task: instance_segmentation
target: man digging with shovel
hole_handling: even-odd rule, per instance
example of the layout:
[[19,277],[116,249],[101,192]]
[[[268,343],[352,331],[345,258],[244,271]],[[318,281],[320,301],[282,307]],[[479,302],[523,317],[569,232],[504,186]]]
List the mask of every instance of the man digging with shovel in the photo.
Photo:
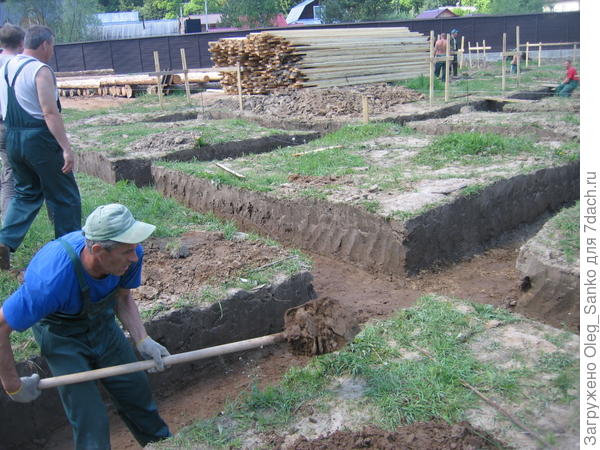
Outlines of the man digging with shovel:
[[[146,359],[154,359],[157,371],[165,368],[161,357],[170,355],[167,349],[148,336],[129,290],[141,285],[143,249],[140,243],[151,235],[156,226],[135,220],[127,208],[119,203],[97,207],[87,219],[83,230],[70,233],[45,245],[32,259],[25,273],[25,280],[18,290],[7,299],[0,310],[0,379],[7,394],[16,402],[31,402],[40,395],[39,375],[18,378],[9,337],[12,331],[23,331],[30,327],[54,376],[128,363],[137,361],[134,351],[115,319],[116,315],[135,343],[140,354]],[[144,371],[104,378],[101,382],[110,395],[116,409],[141,446],[170,437],[169,428],[159,415]],[[59,393],[68,419],[73,427],[75,449],[110,449],[110,437],[107,411],[96,382],[89,381],[59,387]]]

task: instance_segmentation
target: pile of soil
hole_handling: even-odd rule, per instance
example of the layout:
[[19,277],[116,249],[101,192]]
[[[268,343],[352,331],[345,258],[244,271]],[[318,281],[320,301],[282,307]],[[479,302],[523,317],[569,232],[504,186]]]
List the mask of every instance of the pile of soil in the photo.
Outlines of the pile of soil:
[[342,348],[346,343],[351,341],[360,330],[355,316],[351,314],[349,310],[333,299],[325,297],[321,299],[317,299],[295,308],[289,309],[285,315],[285,338],[289,343],[294,354],[301,355],[318,355],[333,352]]
[[[424,99],[424,95],[411,89],[400,86],[391,86],[384,83],[320,89],[313,88],[287,91],[268,95],[244,96],[244,110],[250,110],[257,114],[267,114],[279,117],[295,118],[300,117],[305,119],[314,117],[337,118],[347,116],[360,117],[362,113],[362,96],[366,96],[368,100],[369,113],[375,115],[388,112],[395,106]],[[232,97],[215,102],[214,107],[220,109],[229,109],[237,107],[237,98]]]
[[143,154],[148,155],[169,153],[172,152],[191,149],[199,146],[199,140],[201,137],[201,133],[194,131],[178,131],[170,130],[164,132],[151,135],[140,139],[131,144],[126,150],[126,154]]
[[[303,437],[294,443],[293,448],[297,450],[368,449],[391,450],[399,449],[410,450],[446,450],[450,449],[461,450],[491,449],[506,448],[486,432],[473,428],[467,421],[452,425],[442,422],[421,422],[397,428],[393,433],[371,426],[365,428],[359,431],[343,431],[339,430],[331,434],[313,440],[309,440]],[[276,449],[281,450],[288,448],[280,441],[274,443]]]

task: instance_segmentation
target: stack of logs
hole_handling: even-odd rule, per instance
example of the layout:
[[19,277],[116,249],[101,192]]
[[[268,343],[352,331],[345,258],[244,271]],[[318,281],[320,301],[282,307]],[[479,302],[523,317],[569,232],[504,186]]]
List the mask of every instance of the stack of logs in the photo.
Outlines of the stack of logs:
[[[114,75],[106,74],[101,76],[81,73],[62,74],[57,73],[57,84],[59,95],[67,97],[78,96],[110,95],[111,96],[132,98],[138,92],[157,93],[158,86],[157,77],[143,74]],[[208,71],[188,71],[188,82],[199,84],[211,81],[218,81],[222,78],[220,72]],[[174,73],[173,75],[163,76],[161,83],[164,89],[168,89],[174,85],[180,85],[184,83],[184,73]]]
[[[321,88],[406,79],[429,73],[429,44],[426,36],[403,27],[302,30],[295,29],[253,33],[244,38],[228,38],[208,43],[216,69],[240,65],[242,92],[248,94],[264,94],[285,88],[317,87]],[[227,93],[238,94],[238,74],[228,68],[223,74],[221,84]]]

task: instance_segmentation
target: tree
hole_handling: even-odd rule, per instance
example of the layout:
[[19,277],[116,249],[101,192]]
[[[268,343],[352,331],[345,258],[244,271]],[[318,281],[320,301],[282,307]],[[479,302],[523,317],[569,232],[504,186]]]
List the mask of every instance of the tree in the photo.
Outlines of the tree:
[[147,20],[164,19],[171,19],[179,17],[183,1],[181,0],[145,0],[143,7],[139,11],[143,18]]
[[393,1],[389,0],[385,1],[375,0],[323,0],[320,5],[324,7],[324,15],[325,21],[329,23],[336,22],[352,22],[365,21],[382,20],[388,18],[395,10]]
[[229,26],[255,28],[260,27],[269,27],[273,18],[279,13],[288,13],[280,9],[281,5],[279,0],[226,0],[222,10],[222,23]]
[[206,5],[209,13],[221,13],[225,0],[207,0],[205,4],[205,0],[191,0],[186,3],[184,3],[184,7],[183,11],[185,16],[193,14],[205,14],[205,7]]
[[488,12],[491,14],[513,14],[536,13],[543,11],[544,0],[490,0],[489,8]]
[[18,24],[26,28],[34,24],[45,25],[51,28],[56,36],[56,42],[60,43],[87,40],[95,36],[97,21],[95,14],[99,9],[98,0],[7,0],[6,5],[7,19],[12,23]]

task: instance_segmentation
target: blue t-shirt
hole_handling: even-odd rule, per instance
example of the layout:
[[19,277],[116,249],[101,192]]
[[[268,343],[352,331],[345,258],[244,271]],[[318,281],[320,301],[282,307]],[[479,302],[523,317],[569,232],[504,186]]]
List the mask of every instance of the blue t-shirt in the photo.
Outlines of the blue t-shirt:
[[[56,312],[67,314],[78,314],[83,306],[81,292],[71,259],[60,242],[54,240],[42,247],[32,259],[26,270],[24,283],[6,300],[2,306],[5,318],[11,328],[17,331],[24,331],[46,316]],[[137,288],[141,283],[141,274],[143,254],[142,246],[138,245],[136,249],[138,260],[123,277],[109,275],[101,279],[94,279],[83,269],[85,280],[89,287],[89,292],[92,303],[102,299],[118,286],[128,289]],[[85,243],[85,239],[81,230],[67,234],[61,238],[69,243],[74,249],[76,254],[80,255]]]

